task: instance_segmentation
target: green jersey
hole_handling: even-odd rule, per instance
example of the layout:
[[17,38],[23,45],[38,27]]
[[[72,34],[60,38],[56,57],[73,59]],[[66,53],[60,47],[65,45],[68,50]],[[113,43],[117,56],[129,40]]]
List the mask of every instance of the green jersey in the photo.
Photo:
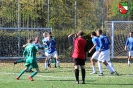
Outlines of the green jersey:
[[33,44],[28,44],[25,48],[25,49],[23,53],[24,57],[26,57],[26,61],[27,59],[30,60],[31,63],[35,61],[36,61],[36,52],[38,51],[38,47],[37,47]]

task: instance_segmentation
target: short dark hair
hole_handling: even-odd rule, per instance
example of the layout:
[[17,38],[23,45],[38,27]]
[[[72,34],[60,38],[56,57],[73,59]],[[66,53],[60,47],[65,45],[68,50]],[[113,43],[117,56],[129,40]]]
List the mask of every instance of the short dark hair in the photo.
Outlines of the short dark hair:
[[52,33],[53,32],[49,32],[47,33],[51,35]]
[[129,32],[132,33],[133,35],[133,32]]
[[96,36],[96,32],[91,32],[91,36],[92,35]]
[[54,37],[50,36],[51,39]]
[[77,33],[81,36],[85,35],[83,34],[85,33],[81,30]]
[[103,33],[102,30],[98,29],[100,30],[96,30],[100,33],[98,34],[101,34]]
[[32,39],[28,39],[27,41],[28,43],[32,43],[33,40]]

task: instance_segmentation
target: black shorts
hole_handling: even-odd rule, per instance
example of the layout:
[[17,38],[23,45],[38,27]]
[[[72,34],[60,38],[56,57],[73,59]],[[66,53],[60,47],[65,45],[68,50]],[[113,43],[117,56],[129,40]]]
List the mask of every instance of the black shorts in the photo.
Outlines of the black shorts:
[[75,60],[74,58],[74,65],[85,65],[85,61],[87,60],[83,59],[76,58]]

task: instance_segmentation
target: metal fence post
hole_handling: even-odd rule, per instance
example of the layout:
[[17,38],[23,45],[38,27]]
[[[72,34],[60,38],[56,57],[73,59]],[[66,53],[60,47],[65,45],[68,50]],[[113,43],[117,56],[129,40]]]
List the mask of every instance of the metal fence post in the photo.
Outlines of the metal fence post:
[[20,56],[20,33],[21,21],[21,9],[20,0],[18,0],[18,56]]
[[75,0],[75,14],[74,25],[74,29],[76,33],[77,25],[77,0]]
[[114,58],[114,21],[112,21],[112,37],[111,35],[112,39],[111,37],[112,43],[111,46],[112,44],[111,51],[111,57]]

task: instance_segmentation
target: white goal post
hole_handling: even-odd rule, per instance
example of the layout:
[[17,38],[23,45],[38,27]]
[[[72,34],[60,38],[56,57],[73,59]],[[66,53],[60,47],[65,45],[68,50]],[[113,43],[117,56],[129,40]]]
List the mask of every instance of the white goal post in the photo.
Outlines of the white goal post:
[[22,49],[22,45],[25,44],[26,44],[28,38],[32,38],[39,37],[40,43],[41,43],[43,37],[43,33],[46,32],[52,32],[52,28],[22,28],[24,27],[18,28],[12,28],[12,27],[10,28],[0,27],[0,38],[1,36],[0,41],[0,59],[15,59],[22,58],[22,53],[24,49],[23,47]]
[[129,35],[130,34],[128,33],[133,31],[133,21],[106,21],[105,23],[106,35],[109,36],[110,39],[112,44],[111,45],[111,58],[123,58],[127,57],[127,51],[124,51],[124,48],[126,40]]

